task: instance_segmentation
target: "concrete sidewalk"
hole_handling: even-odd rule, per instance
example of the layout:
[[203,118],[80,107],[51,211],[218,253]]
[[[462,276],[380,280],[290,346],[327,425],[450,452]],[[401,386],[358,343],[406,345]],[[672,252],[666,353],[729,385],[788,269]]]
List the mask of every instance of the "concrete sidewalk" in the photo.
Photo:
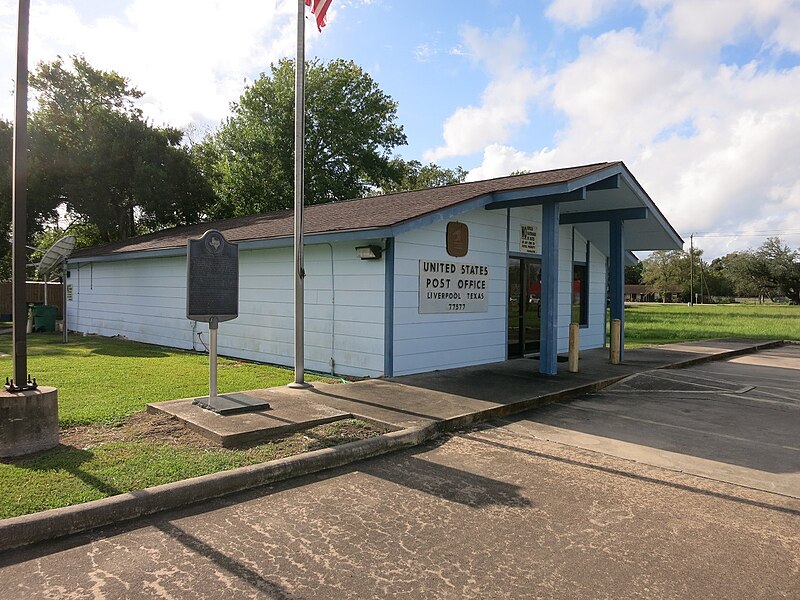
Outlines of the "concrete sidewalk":
[[568,373],[567,363],[558,363],[558,376],[539,374],[537,359],[522,358],[499,363],[384,379],[373,379],[347,384],[314,383],[312,388],[306,390],[283,387],[247,391],[246,394],[270,402],[270,410],[221,416],[192,404],[192,398],[151,404],[149,410],[175,416],[200,433],[227,447],[275,438],[296,430],[305,429],[340,418],[355,417],[385,425],[394,430],[434,426],[440,431],[456,429],[477,422],[501,417],[552,402],[575,397],[604,388],[630,375],[652,369],[677,368],[773,346],[781,342],[725,339],[627,350],[624,364],[610,366],[607,349],[584,351],[581,356],[579,373]]
[[734,356],[780,345],[781,341],[715,340],[626,351],[623,365],[609,365],[607,349],[582,353],[579,373],[567,373],[566,363],[559,363],[559,374],[554,377],[539,374],[535,359],[520,359],[494,364],[381,380],[368,380],[347,384],[316,384],[309,390],[278,388],[248,392],[267,398],[272,408],[263,414],[251,413],[221,417],[212,413],[208,418],[230,429],[237,423],[270,427],[283,431],[320,418],[329,419],[350,415],[387,424],[396,431],[374,438],[265,463],[141,490],[83,504],[0,521],[0,550],[16,547],[110,524],[303,475],[344,465],[373,456],[420,444],[442,433],[602,389],[630,375],[654,369],[681,367]]

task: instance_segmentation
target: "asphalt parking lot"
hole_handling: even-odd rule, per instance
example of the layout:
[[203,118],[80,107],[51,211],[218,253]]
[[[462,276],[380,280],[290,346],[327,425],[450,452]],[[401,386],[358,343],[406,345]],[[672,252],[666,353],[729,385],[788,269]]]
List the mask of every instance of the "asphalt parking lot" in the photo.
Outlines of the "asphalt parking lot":
[[511,425],[512,430],[543,439],[712,479],[800,498],[800,345],[788,345],[723,361],[712,362],[683,369],[659,369],[636,374],[613,386],[575,401],[550,405]]
[[419,447],[88,533],[0,554],[0,598],[642,598],[800,598],[800,500],[796,497],[798,402],[794,396],[800,374],[800,347],[786,347],[686,369],[653,371],[631,377],[604,392],[443,437]]

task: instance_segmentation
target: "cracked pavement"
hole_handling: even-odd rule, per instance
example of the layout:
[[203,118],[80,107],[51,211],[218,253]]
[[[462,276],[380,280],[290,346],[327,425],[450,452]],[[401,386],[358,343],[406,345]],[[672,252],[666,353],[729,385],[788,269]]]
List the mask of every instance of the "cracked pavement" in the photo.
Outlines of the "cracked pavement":
[[519,435],[506,427],[480,429],[453,436],[436,444],[321,475],[145,519],[127,527],[111,528],[0,556],[1,598],[383,598],[798,598],[800,593],[800,501],[669,471]]
[[[799,389],[798,349],[685,370],[658,372],[662,382],[647,413],[648,386],[640,376],[598,394],[455,434],[417,448],[89,533],[0,554],[0,598],[114,599],[119,598],[325,598],[800,598],[800,499],[706,473],[693,473],[693,462],[661,464],[664,456],[682,456],[736,468],[764,469],[774,476],[796,475],[791,432],[799,432],[796,394],[782,391]],[[722,429],[710,404],[740,413],[748,402],[779,411],[759,423],[730,418],[730,427],[748,427],[748,436]],[[782,379],[763,375],[786,357],[792,362],[781,369]],[[714,371],[726,382],[704,392],[703,384]],[[693,429],[695,443],[663,433]],[[665,410],[666,393],[677,392],[678,410]],[[734,374],[750,368],[753,390]],[[582,423],[561,440],[553,432],[566,431],[571,419]],[[745,453],[730,450],[737,439],[743,440]],[[626,454],[632,445],[640,449],[633,457]],[[759,447],[766,458],[752,456]]]

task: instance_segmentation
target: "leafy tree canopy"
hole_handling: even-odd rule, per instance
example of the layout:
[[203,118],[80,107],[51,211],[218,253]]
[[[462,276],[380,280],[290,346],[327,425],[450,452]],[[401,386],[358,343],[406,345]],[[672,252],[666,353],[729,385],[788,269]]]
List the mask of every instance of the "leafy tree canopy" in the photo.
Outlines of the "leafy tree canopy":
[[792,304],[800,304],[800,251],[791,249],[777,237],[769,237],[762,245],[755,249],[733,252],[711,261],[710,270],[717,273],[727,281],[734,295],[742,297],[754,297],[775,299],[784,295]]
[[640,261],[634,265],[625,265],[625,285],[642,285],[642,274],[644,265],[642,261]]
[[[397,121],[397,103],[380,89],[374,80],[352,61],[336,60],[324,64],[314,60],[306,65],[305,199],[308,205],[358,197],[389,182],[396,186],[407,172],[391,156],[392,149],[406,143],[406,137]],[[209,177],[219,198],[214,217],[223,217],[271,211],[291,207],[293,203],[294,159],[294,61],[286,59],[272,65],[271,70],[245,89],[239,101],[232,106],[233,115],[224,122],[218,131],[205,139],[193,152],[204,173]]]
[[752,275],[759,280],[765,282],[774,295],[786,296],[792,304],[800,304],[800,251],[794,250],[784,243],[777,237],[770,237],[756,250],[752,253],[753,259],[749,266]]
[[431,163],[424,165],[419,161],[414,160],[406,161],[396,156],[391,162],[391,168],[390,173],[397,178],[383,182],[375,192],[383,194],[451,185],[464,182],[468,172],[460,166],[450,169]]
[[195,222],[201,219],[213,199],[213,192],[193,163],[187,150],[180,146],[182,131],[169,127],[157,128],[145,121],[135,102],[143,95],[119,74],[95,69],[83,57],[72,56],[68,66],[61,58],[49,63],[40,63],[29,81],[38,103],[31,116],[31,180],[38,183],[30,187],[29,198],[38,200],[51,209],[63,204],[71,212],[95,225],[103,241],[115,241],[153,229]]
[[647,259],[642,261],[642,282],[661,294],[664,299],[668,292],[683,290],[685,281],[689,279],[689,261],[688,254],[682,250],[665,251],[661,250],[653,252]]
[[30,259],[32,263],[37,263],[49,248],[60,239],[70,234],[76,238],[76,248],[88,247],[99,244],[103,242],[98,229],[95,225],[87,223],[73,222],[62,229],[60,226],[46,228],[36,233],[34,237],[33,244],[36,249],[31,252]]

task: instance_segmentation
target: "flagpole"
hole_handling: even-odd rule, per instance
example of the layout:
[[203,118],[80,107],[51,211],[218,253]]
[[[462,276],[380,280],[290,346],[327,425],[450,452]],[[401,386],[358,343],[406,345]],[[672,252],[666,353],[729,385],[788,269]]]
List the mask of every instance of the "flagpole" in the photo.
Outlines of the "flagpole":
[[305,34],[304,20],[305,16],[305,0],[297,0],[298,5],[297,20],[297,37],[295,95],[295,112],[294,215],[294,313],[295,381],[288,386],[292,388],[307,388],[311,386],[304,381],[304,258],[303,217],[304,195],[304,107],[305,54],[304,50]]

